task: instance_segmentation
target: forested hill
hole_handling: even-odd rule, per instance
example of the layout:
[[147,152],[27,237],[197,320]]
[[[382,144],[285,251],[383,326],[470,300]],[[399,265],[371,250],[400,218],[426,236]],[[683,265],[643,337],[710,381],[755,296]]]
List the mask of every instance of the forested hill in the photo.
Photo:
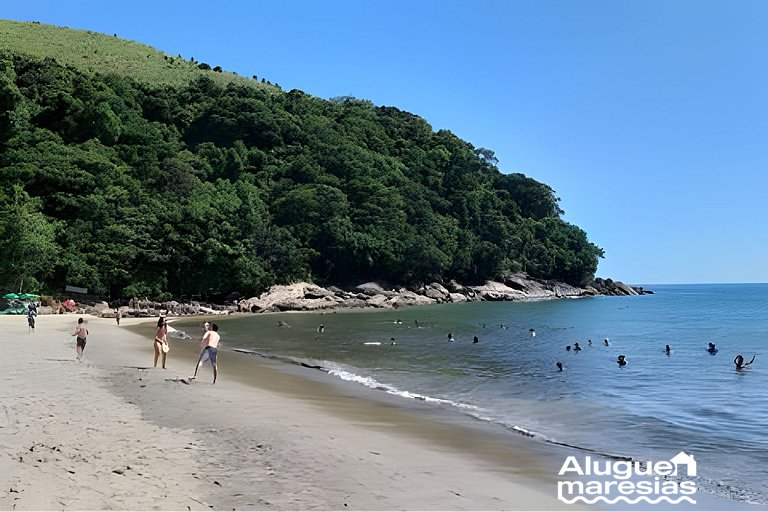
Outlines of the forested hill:
[[[580,286],[591,281],[603,251],[589,241],[583,230],[564,221],[553,189],[521,174],[503,174],[490,150],[475,147],[445,130],[434,131],[427,121],[414,114],[349,97],[323,100],[296,90],[284,92],[277,86],[207,69],[209,65],[164,55],[150,48],[114,37],[35,24],[0,21],[0,286],[39,291],[59,291],[67,283],[109,296],[187,297],[200,294],[257,293],[274,284],[307,279],[323,284],[346,284],[375,279],[404,284],[455,279],[468,285],[519,271]],[[156,70],[166,65],[168,77]]]

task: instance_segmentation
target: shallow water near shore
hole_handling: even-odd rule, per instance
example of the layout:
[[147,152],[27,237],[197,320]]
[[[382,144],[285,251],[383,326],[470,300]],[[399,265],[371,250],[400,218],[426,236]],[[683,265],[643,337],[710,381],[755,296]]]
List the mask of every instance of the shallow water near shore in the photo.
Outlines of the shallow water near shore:
[[[238,350],[322,368],[333,376],[410,400],[434,401],[435,406],[509,428],[510,435],[524,435],[603,454],[645,460],[666,460],[682,450],[695,455],[699,466],[699,489],[740,501],[768,504],[768,432],[767,361],[764,351],[768,320],[762,315],[768,306],[768,285],[649,285],[657,294],[637,297],[611,297],[519,303],[475,303],[428,306],[399,310],[261,315],[218,320],[224,350]],[[737,353],[748,359],[757,354],[754,365],[738,372],[732,362]],[[174,326],[193,335],[199,331],[197,321],[174,322]],[[708,341],[715,343],[720,351],[713,356],[706,351]],[[626,356],[627,366],[620,368],[615,361],[620,354]],[[582,351],[564,350],[578,342]],[[554,366],[559,360],[565,367],[562,373]],[[669,356],[663,351],[666,343],[672,347]],[[448,342],[448,333],[452,333],[456,341]]]

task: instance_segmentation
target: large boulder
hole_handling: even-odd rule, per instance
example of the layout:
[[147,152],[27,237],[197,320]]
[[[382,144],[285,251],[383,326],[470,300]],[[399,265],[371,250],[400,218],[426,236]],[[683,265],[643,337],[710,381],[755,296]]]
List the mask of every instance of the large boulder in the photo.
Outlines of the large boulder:
[[450,292],[443,286],[439,283],[433,282],[425,287],[424,295],[428,297],[437,301],[445,301],[449,299]]
[[369,298],[367,302],[368,305],[374,307],[379,308],[392,307],[392,304],[390,303],[390,299],[386,296],[382,294],[378,294]]
[[381,283],[375,282],[366,282],[368,283],[363,283],[355,287],[353,291],[364,294],[369,296],[382,295],[389,297],[393,297],[398,295],[398,292],[392,290],[388,287]]
[[470,287],[480,298],[481,300],[488,301],[497,301],[518,300],[526,298],[526,294],[503,283],[492,281],[488,281],[483,285]]

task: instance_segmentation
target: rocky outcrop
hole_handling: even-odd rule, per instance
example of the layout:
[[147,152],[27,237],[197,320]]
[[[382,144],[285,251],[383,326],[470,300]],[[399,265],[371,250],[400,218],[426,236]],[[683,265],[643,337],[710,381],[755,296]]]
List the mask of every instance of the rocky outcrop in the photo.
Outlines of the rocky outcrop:
[[653,294],[654,291],[646,290],[642,287],[631,287],[619,281],[614,281],[608,277],[608,279],[596,278],[591,286],[598,294],[612,296],[629,296],[649,294]]
[[[176,301],[156,302],[145,299],[134,298],[129,301],[127,306],[120,306],[119,309],[122,317],[156,317],[161,315],[178,316],[205,315],[224,315],[229,314],[237,310],[237,306],[234,305],[224,306],[213,304],[202,304],[196,301],[185,303],[181,303]],[[103,307],[107,304],[105,302],[100,306],[93,306],[92,314],[104,317],[115,318],[117,308]]]
[[347,290],[336,287],[323,288],[310,283],[296,283],[289,285],[275,285],[260,296],[239,301],[236,309],[246,312],[307,311],[361,308],[387,308],[440,303],[453,303],[471,301],[530,301],[593,296],[598,294],[615,295],[636,295],[641,292],[633,288],[610,280],[596,280],[596,286],[580,288],[556,281],[536,279],[522,273],[508,276],[503,282],[490,281],[478,286],[464,286],[452,280],[445,285],[435,282],[413,288],[395,287],[380,282],[366,282]]
[[[436,282],[412,287],[395,287],[381,282],[366,282],[347,290],[332,286],[325,288],[306,282],[272,286],[269,290],[258,297],[242,299],[228,306],[222,306],[197,302],[181,303],[175,301],[157,302],[135,298],[119,308],[123,317],[155,317],[161,315],[183,316],[228,314],[234,312],[320,311],[342,309],[379,308],[393,308],[442,303],[455,303],[471,301],[534,301],[602,295],[640,295],[654,293],[639,287],[632,287],[618,281],[596,278],[592,285],[580,288],[560,282],[533,278],[523,273],[507,276],[503,282],[491,281],[475,286],[465,286],[453,281],[444,284]],[[114,318],[117,310],[103,302],[90,305],[79,304],[77,313],[89,313],[103,317]]]
[[481,300],[497,301],[518,300],[543,300],[572,297],[581,297],[591,295],[587,290],[569,285],[561,282],[535,279],[523,274],[516,274],[507,278],[503,283],[491,281],[482,286],[471,287],[479,296]]

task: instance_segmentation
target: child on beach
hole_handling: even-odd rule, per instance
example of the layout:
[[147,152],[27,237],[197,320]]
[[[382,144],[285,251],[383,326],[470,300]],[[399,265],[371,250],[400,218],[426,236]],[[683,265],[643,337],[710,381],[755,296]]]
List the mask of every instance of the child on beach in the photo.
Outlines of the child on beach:
[[84,350],[86,345],[87,336],[90,334],[82,317],[78,319],[78,324],[75,330],[72,335],[77,337],[76,342],[76,348],[77,360],[81,361],[84,354]]
[[37,313],[37,309],[34,303],[31,303],[28,307],[28,324],[30,332],[34,332],[35,328],[36,319]]

